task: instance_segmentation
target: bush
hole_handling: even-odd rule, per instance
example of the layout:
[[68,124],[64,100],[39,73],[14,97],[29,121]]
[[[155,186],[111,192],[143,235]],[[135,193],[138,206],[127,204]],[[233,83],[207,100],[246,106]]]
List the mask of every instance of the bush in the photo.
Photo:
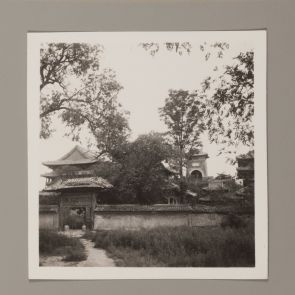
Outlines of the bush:
[[87,257],[84,251],[84,248],[77,247],[79,248],[70,248],[68,249],[66,254],[64,258],[62,259],[65,261],[81,261],[86,260]]
[[226,228],[226,227],[237,228],[235,229],[246,227],[246,222],[242,217],[232,214],[228,214],[230,215],[225,216],[221,224],[221,227]]
[[94,242],[95,234],[96,236],[96,231],[92,231],[89,230],[85,231],[85,232],[82,238],[85,239],[89,240],[93,242]]
[[39,230],[39,252],[41,255],[52,256],[64,256],[63,260],[68,261],[81,261],[86,259],[85,249],[84,246],[78,238],[68,237],[53,231],[49,230]]
[[49,230],[40,230],[39,235],[39,250],[41,254],[50,254],[54,252],[61,247],[69,246],[72,244],[72,240],[70,238],[53,231]]

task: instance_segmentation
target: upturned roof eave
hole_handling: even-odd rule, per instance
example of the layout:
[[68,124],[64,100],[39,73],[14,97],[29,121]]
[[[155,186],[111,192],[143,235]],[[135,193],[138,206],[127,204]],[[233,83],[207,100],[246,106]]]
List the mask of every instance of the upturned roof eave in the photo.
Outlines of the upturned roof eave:
[[44,191],[47,192],[56,192],[69,189],[78,189],[83,188],[90,189],[88,188],[97,189],[103,190],[104,189],[109,189],[113,187],[104,187],[96,185],[75,185],[73,186],[64,186],[48,188],[44,188]]
[[78,165],[89,164],[93,164],[100,161],[98,160],[100,159],[86,160],[86,158],[84,162],[84,160],[77,161],[73,161],[61,160],[56,161],[42,162],[42,165],[49,167],[54,166],[73,165]]
[[[96,158],[95,154],[89,151],[88,151],[77,145],[73,148],[63,156],[57,160],[53,161],[50,161],[42,162],[43,165],[49,167],[59,166],[68,165],[75,165],[92,164],[98,162],[99,160],[100,159]],[[80,155],[80,159],[68,159],[76,150]]]

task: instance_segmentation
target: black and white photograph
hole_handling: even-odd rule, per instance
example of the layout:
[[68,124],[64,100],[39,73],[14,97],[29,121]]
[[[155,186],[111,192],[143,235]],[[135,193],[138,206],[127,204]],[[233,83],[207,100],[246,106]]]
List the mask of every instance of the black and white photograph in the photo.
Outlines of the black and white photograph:
[[257,279],[267,278],[267,169],[266,122],[266,31],[197,31],[191,32],[28,33],[28,107],[29,211],[29,273],[31,279],[89,279],[144,278]]

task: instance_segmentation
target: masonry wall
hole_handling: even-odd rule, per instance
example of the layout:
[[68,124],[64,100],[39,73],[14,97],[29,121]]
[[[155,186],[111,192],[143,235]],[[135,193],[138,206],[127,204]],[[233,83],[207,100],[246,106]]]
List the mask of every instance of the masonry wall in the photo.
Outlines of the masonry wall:
[[122,228],[129,229],[152,228],[160,226],[215,226],[220,225],[223,219],[223,215],[214,213],[190,213],[178,212],[174,213],[160,212],[138,212],[134,213],[126,212],[98,212],[95,214],[94,225],[94,229],[97,230],[101,229],[105,230],[116,229],[120,229]]
[[59,226],[59,217],[57,212],[40,212],[39,215],[39,228],[42,229],[53,229],[57,230]]

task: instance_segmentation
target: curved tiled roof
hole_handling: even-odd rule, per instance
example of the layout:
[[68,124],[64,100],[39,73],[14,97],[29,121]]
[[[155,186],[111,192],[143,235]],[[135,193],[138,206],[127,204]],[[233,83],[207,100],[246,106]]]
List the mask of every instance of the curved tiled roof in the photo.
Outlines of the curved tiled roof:
[[205,153],[201,152],[203,153],[194,154],[191,156],[192,158],[203,157],[209,158],[208,153]]
[[94,171],[92,170],[60,170],[56,169],[53,171],[41,174],[41,176],[49,178],[54,178],[59,177],[68,176],[70,175],[74,177],[75,176],[94,176]]
[[248,153],[237,156],[237,159],[254,159],[254,150],[250,150]]
[[100,188],[104,189],[107,188],[111,188],[112,186],[107,180],[100,177],[84,177],[82,178],[75,178],[59,179],[50,184],[47,185],[44,190],[47,191],[52,191],[65,189],[74,188]]
[[94,153],[84,149],[80,146],[76,145],[72,150],[59,159],[55,161],[51,161],[43,162],[43,165],[48,166],[70,165],[87,164],[91,164],[99,161],[96,157]]

